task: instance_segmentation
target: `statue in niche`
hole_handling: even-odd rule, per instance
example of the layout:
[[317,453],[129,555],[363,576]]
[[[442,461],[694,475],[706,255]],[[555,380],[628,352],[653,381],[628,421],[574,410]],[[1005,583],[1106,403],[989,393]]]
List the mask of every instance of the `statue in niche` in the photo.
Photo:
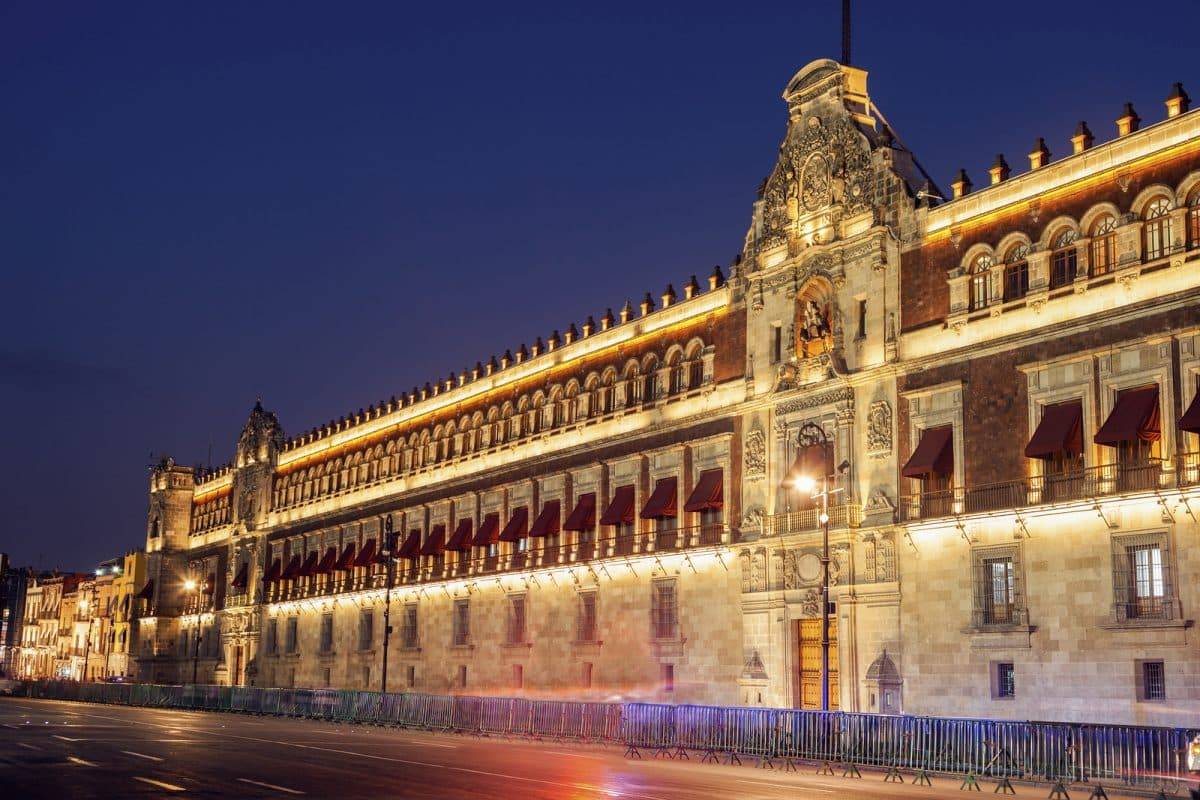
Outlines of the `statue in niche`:
[[800,333],[801,348],[804,358],[815,357],[828,351],[832,332],[827,312],[814,300],[808,299],[805,303],[803,310],[803,322]]

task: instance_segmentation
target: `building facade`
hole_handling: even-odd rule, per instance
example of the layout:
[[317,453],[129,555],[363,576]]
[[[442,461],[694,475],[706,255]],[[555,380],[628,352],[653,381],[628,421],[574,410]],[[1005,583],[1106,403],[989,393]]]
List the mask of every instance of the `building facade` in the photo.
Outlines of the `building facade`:
[[0,553],[0,678],[14,675],[23,634],[24,612],[29,570],[13,567],[5,553]]
[[250,413],[229,466],[201,475],[166,458],[151,475],[144,578],[136,581],[136,672],[142,680],[379,689],[386,655],[388,689],[813,707],[821,702],[822,609],[829,610],[830,705],[864,711],[1035,717],[1048,697],[1066,717],[1169,724],[1200,709],[1200,665],[1191,626],[1197,612],[1200,391],[1200,118],[1177,85],[1162,120],[1146,126],[1127,107],[1112,140],[1098,145],[1084,124],[1057,161],[1040,140],[1019,176],[999,156],[979,191],[960,173],[945,199],[870,99],[864,70],[818,60],[797,73],[783,91],[789,120],[777,161],[755,200],[742,253],[731,267],[620,308],[292,437],[261,404]]

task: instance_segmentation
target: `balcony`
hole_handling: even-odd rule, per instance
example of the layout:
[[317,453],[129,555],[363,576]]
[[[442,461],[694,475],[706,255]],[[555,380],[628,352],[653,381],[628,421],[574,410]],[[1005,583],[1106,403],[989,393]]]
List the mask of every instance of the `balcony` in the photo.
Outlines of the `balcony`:
[[1021,478],[1002,482],[937,490],[901,497],[898,510],[901,521],[905,522],[1010,510],[1030,506],[1090,500],[1126,494],[1155,491],[1200,483],[1200,453],[1179,455],[1178,469],[1170,470],[1170,462],[1162,459],[1108,464],[1080,470]]
[[[766,517],[764,525],[764,535],[771,536],[819,531],[822,526],[820,520],[821,512],[819,508],[813,508],[773,515]],[[830,529],[857,528],[862,524],[862,509],[858,503],[846,503],[830,506],[828,510]]]

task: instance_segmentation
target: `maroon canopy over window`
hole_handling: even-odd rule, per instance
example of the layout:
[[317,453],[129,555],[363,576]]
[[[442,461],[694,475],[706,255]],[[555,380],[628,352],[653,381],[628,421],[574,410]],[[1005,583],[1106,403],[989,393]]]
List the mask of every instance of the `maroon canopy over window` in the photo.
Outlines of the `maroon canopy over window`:
[[334,567],[335,570],[342,571],[350,569],[354,566],[355,557],[355,544],[352,542],[346,544]]
[[291,557],[286,568],[285,568],[280,576],[280,580],[288,580],[297,577],[301,567],[301,558],[298,554]]
[[445,550],[445,526],[440,524],[433,527],[419,553],[424,556],[435,556],[443,554]]
[[137,599],[152,599],[154,588],[154,579],[149,579],[137,595]]
[[421,554],[421,538],[419,529],[411,529],[399,550],[396,557],[412,560],[418,558]]
[[545,503],[542,511],[535,520],[528,533],[531,538],[539,538],[558,535],[560,531],[560,503],[557,499]]
[[485,516],[473,540],[472,545],[477,546],[484,547],[495,544],[499,541],[499,515],[496,513],[490,513]]
[[924,430],[918,444],[912,455],[901,471],[905,478],[918,478],[923,479],[933,475],[946,476],[952,474],[954,465],[953,456],[952,431],[951,425]]
[[246,588],[248,580],[248,563],[243,561],[231,584],[232,587],[238,589],[242,589]]
[[1096,434],[1094,440],[1097,444],[1112,446],[1127,442],[1144,441],[1156,441],[1161,437],[1160,418],[1157,386],[1148,386],[1123,391],[1118,394],[1116,403],[1104,424]]
[[276,558],[271,563],[263,578],[264,585],[276,582],[280,579],[282,568],[281,559]]
[[1082,408],[1080,400],[1045,406],[1041,420],[1025,449],[1025,455],[1030,458],[1046,459],[1062,454],[1074,456],[1082,454]]
[[656,519],[673,517],[677,515],[677,482],[675,477],[667,477],[658,480],[652,493],[641,511],[641,518],[646,519]]
[[357,567],[365,567],[370,565],[374,561],[376,552],[376,540],[372,538],[367,540],[364,544],[358,555],[352,564]]
[[634,520],[634,509],[635,491],[633,485],[618,487],[615,491],[612,499],[600,520],[600,525],[613,525],[632,524]]
[[333,571],[334,566],[337,560],[337,550],[335,546],[329,546],[326,550],[320,561],[314,570],[314,574],[327,574]]
[[1198,390],[1191,403],[1179,422],[1180,429],[1190,432],[1200,434],[1200,392]]
[[445,547],[446,551],[459,552],[465,552],[470,550],[472,546],[472,535],[473,523],[470,517],[460,520],[453,534]]
[[515,542],[525,538],[528,534],[528,508],[523,506],[515,509],[509,521],[500,535],[500,541],[509,542]]
[[562,527],[569,531],[582,531],[594,529],[595,519],[596,497],[595,493],[587,493],[579,496],[573,510]]
[[723,477],[721,469],[713,469],[701,473],[693,490],[686,501],[684,509],[689,512],[697,512],[720,509],[723,505]]
[[310,552],[304,560],[303,565],[297,573],[297,577],[306,577],[314,574],[318,561],[318,554],[315,550]]

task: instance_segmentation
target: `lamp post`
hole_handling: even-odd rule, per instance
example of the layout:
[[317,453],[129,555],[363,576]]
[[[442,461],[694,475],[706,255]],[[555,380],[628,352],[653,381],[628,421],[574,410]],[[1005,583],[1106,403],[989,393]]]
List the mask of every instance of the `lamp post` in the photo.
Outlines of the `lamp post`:
[[[198,662],[200,635],[200,618],[197,607],[196,622],[195,630],[193,632],[193,665],[192,686],[196,685],[198,678]],[[198,589],[198,582],[191,578],[187,578],[184,582],[183,586],[185,591],[194,594]]]
[[[830,649],[829,626],[830,555],[829,534],[830,527],[829,508],[829,495],[844,490],[840,487],[831,489],[829,485],[831,457],[831,444],[824,429],[814,423],[808,422],[800,428],[797,444],[802,451],[810,452],[814,449],[820,448],[820,476],[815,476],[806,472],[797,475],[793,480],[793,486],[803,492],[809,492],[813,498],[820,497],[821,507],[819,518],[822,531],[822,548],[820,561],[822,569],[821,615],[821,711],[829,711],[829,665]],[[839,472],[844,472],[849,465],[845,462],[837,468]],[[811,471],[811,462],[805,462],[804,467]]]
[[386,574],[385,606],[383,615],[384,629],[381,680],[381,695],[387,693],[387,681],[389,646],[390,636],[392,629],[390,623],[390,606],[391,592],[394,580],[394,569],[393,550],[394,540],[392,515],[388,514],[384,519],[384,534],[381,538],[382,543],[381,556],[385,560]]

